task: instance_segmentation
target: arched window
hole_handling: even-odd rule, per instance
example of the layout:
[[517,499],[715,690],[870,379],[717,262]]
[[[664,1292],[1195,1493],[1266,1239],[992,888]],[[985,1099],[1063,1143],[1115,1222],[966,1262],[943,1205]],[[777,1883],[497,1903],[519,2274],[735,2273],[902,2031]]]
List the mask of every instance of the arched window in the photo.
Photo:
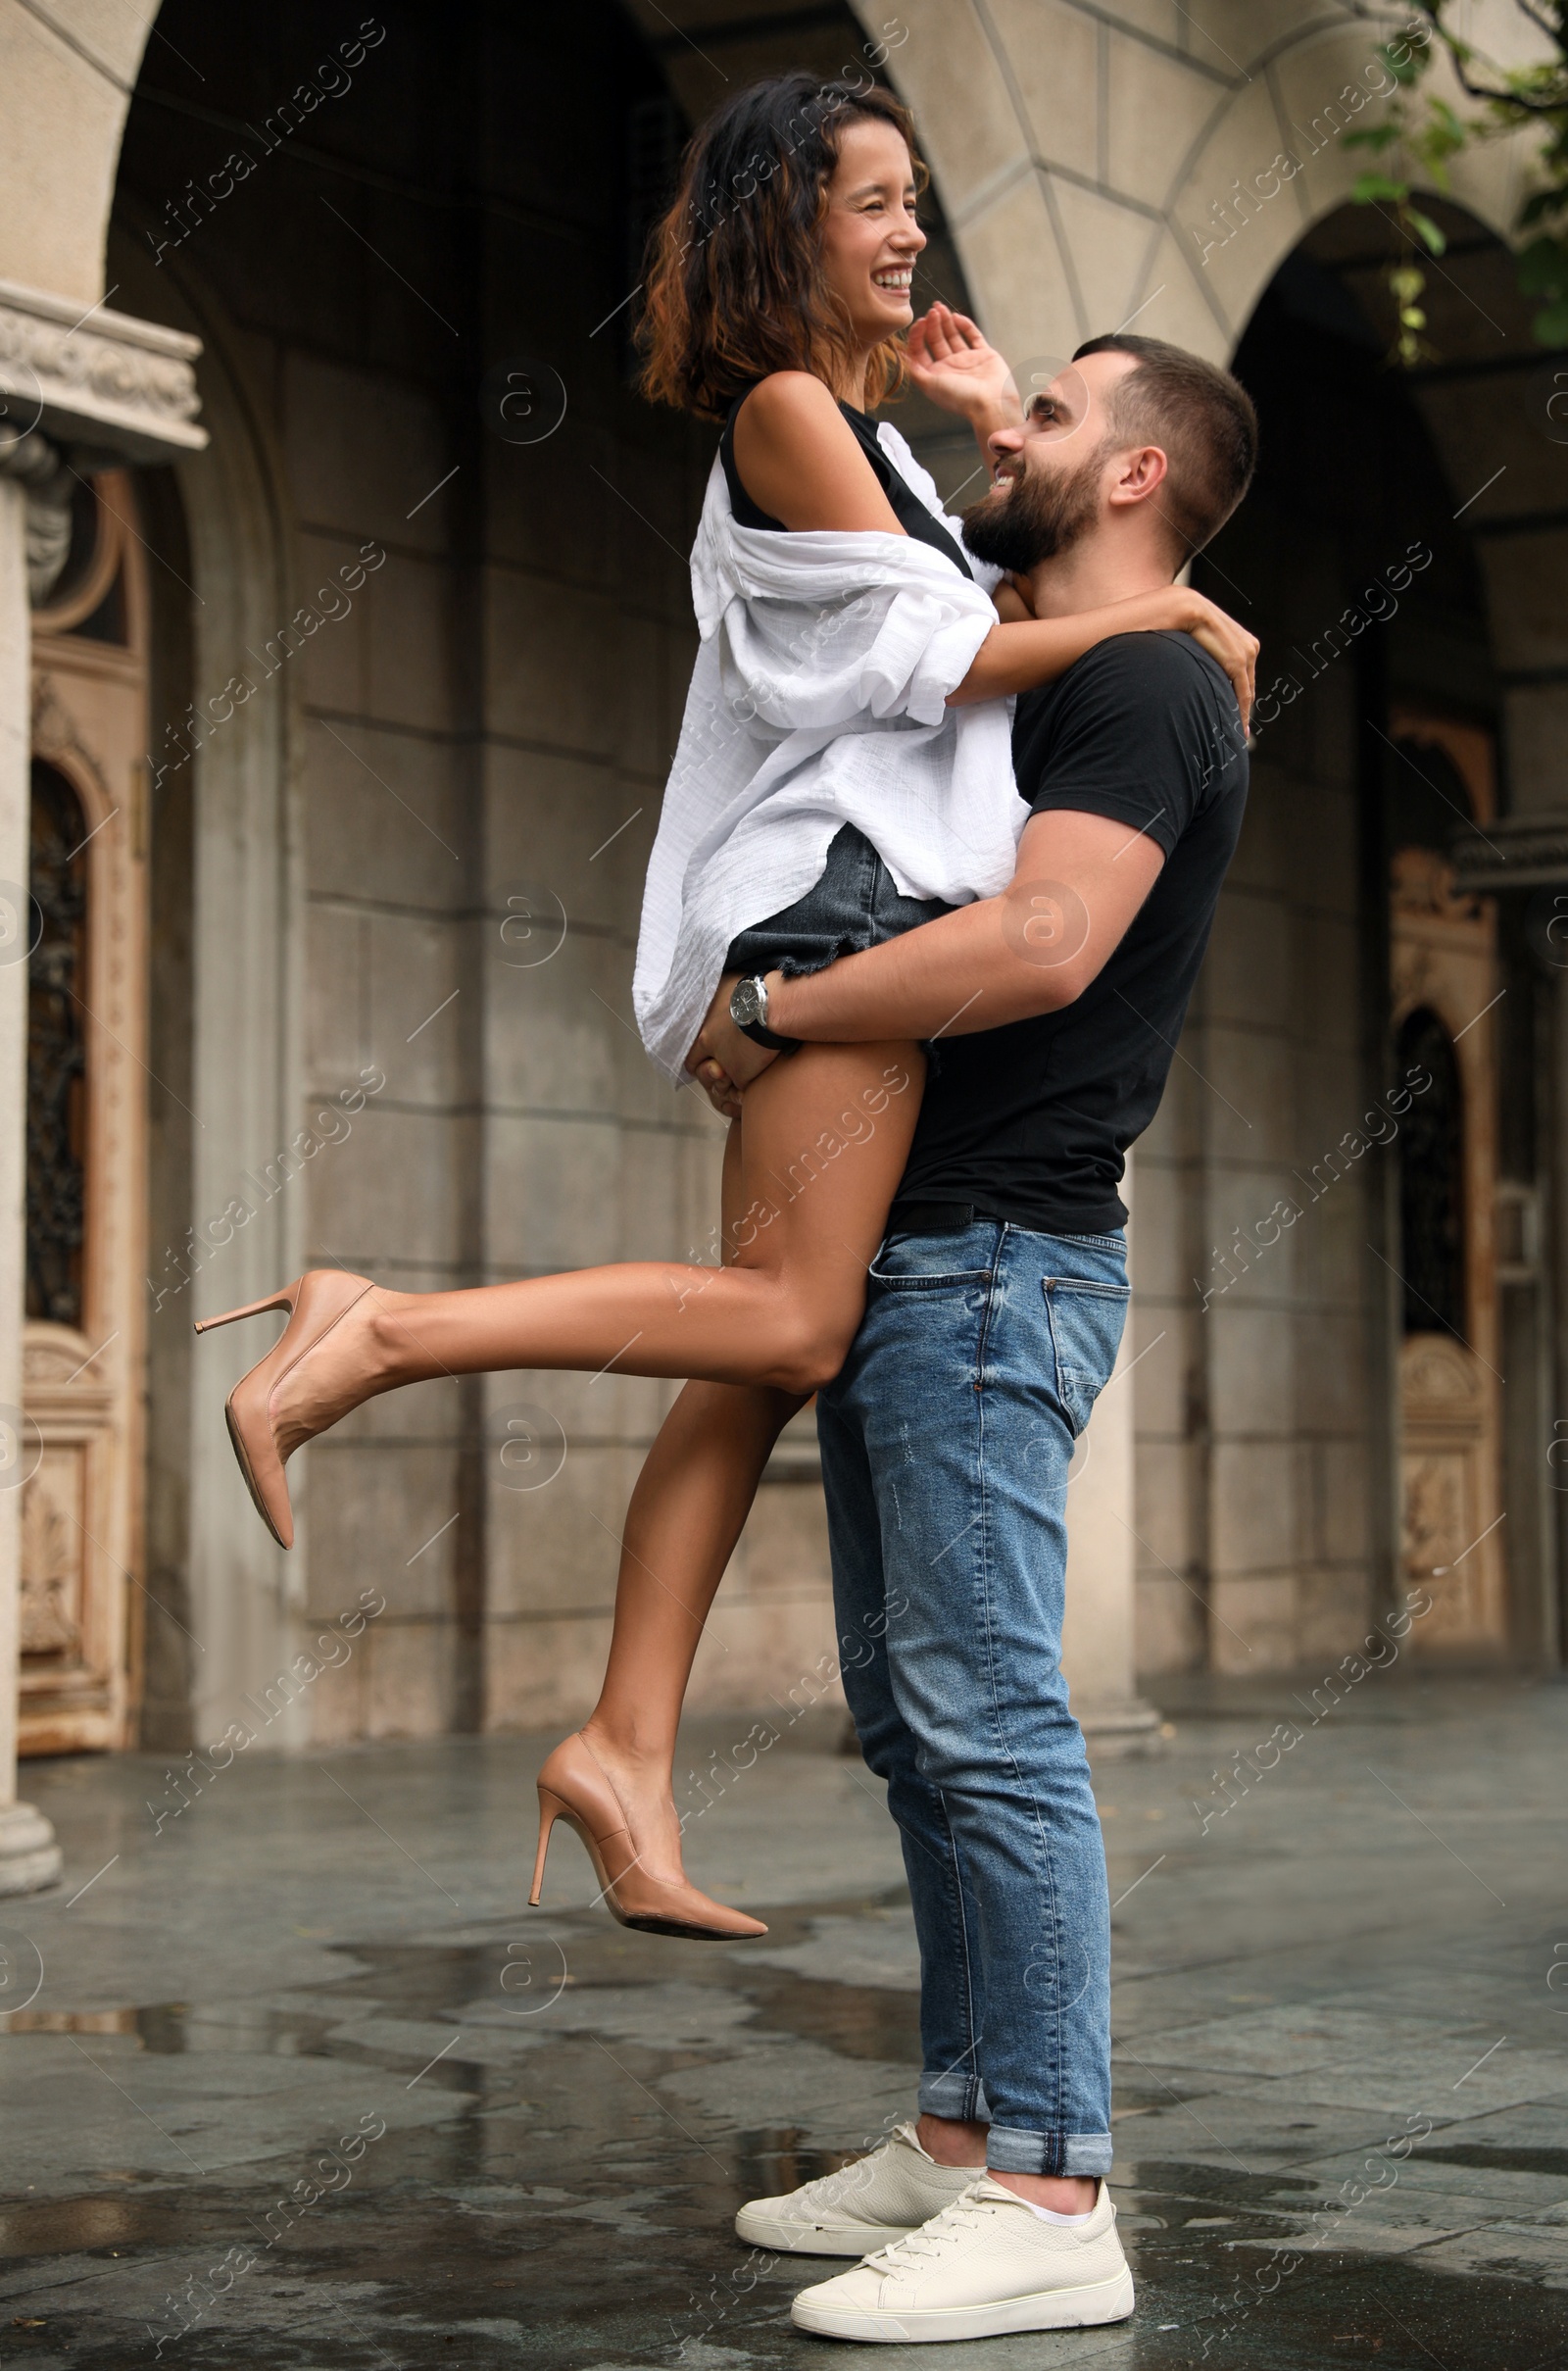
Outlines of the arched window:
[[1399,1176],[1401,1256],[1399,1263],[1404,1285],[1403,1329],[1407,1333],[1441,1330],[1464,1339],[1466,1324],[1462,1089],[1452,1041],[1437,1013],[1423,1006],[1407,1015],[1397,1034],[1397,1065],[1407,1077],[1412,1069],[1432,1082],[1416,1095],[1403,1123]]
[[65,774],[36,759],[31,767],[30,883],[36,943],[30,957],[28,974],[26,1228],[26,1316],[73,1326],[81,1325],[85,1218],[86,1054],[84,1003],[87,915],[87,828],[80,800]]

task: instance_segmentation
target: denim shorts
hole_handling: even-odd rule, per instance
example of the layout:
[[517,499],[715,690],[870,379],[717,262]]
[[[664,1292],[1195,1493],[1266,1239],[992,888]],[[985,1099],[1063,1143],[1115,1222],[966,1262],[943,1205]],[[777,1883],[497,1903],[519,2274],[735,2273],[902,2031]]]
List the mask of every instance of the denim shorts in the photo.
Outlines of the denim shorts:
[[726,954],[724,969],[752,976],[778,969],[786,976],[799,976],[824,968],[841,957],[876,946],[955,910],[941,900],[919,900],[903,896],[875,848],[856,826],[842,825],[829,848],[824,870],[812,887],[791,906],[739,933]]

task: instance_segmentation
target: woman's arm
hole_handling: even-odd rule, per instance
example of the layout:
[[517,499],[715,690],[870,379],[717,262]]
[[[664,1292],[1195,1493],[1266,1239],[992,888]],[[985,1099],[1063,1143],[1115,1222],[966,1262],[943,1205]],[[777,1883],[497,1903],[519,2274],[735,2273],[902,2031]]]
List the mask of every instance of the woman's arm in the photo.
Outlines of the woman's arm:
[[966,676],[949,697],[948,706],[962,705],[1035,688],[1055,678],[1102,640],[1128,631],[1178,630],[1188,632],[1214,657],[1233,682],[1246,731],[1252,703],[1258,641],[1218,607],[1188,587],[1172,585],[1098,609],[1066,617],[997,624],[981,647]]
[[749,394],[734,422],[734,457],[745,490],[759,507],[794,531],[873,531],[901,535],[905,532],[862,450],[828,388],[809,373],[792,370],[773,373]]

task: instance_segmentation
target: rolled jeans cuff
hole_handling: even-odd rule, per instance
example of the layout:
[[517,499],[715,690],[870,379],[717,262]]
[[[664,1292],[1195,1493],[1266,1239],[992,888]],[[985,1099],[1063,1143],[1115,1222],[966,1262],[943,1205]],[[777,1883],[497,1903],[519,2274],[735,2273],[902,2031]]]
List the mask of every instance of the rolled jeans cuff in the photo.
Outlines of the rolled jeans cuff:
[[990,2123],[990,2112],[978,2075],[968,2071],[952,2070],[936,2074],[922,2073],[918,2092],[919,2111],[955,2121]]
[[1112,2163],[1112,2140],[1110,2134],[1045,2134],[992,2124],[987,2137],[987,2166],[992,2171],[1067,2178],[1102,2178],[1108,2174]]

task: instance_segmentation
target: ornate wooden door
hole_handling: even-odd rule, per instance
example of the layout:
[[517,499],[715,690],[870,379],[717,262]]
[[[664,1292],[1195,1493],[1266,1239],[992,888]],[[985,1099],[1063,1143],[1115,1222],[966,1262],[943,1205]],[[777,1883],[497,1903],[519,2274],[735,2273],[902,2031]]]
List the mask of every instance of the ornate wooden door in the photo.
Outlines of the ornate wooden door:
[[[1405,845],[1393,852],[1392,976],[1396,1071],[1427,1077],[1403,1120],[1399,1148],[1400,1214],[1399,1283],[1403,1329],[1399,1355],[1402,1559],[1406,1584],[1426,1591],[1433,1605],[1409,1634],[1416,1653],[1500,1652],[1506,1641],[1505,1558],[1501,1498],[1499,1337],[1496,1271],[1496,1066],[1494,1007],[1498,996],[1494,905],[1488,899],[1454,895],[1452,865],[1431,846]],[[1484,823],[1493,813],[1491,744],[1478,729],[1407,715],[1397,719],[1401,763],[1415,766],[1458,826],[1469,815]]]
[[136,1697],[140,1624],[147,969],[146,951],[146,599],[128,477],[116,470],[81,488],[74,505],[71,556],[46,605],[34,614],[24,1388],[28,1465],[23,1507],[21,1752],[34,1754],[127,1745]]

